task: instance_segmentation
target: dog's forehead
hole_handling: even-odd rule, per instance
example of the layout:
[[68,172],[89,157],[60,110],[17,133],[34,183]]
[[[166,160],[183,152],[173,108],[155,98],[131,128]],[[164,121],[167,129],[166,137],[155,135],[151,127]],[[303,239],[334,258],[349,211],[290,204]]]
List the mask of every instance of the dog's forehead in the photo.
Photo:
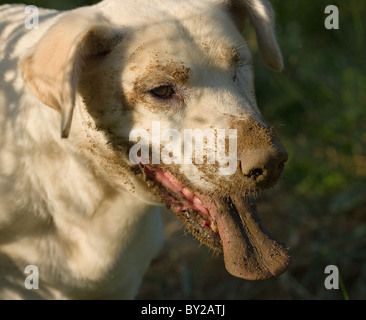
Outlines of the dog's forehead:
[[188,67],[192,67],[198,64],[204,63],[224,68],[234,67],[242,56],[249,59],[250,55],[246,42],[233,23],[225,11],[212,10],[207,12],[198,12],[184,15],[183,18],[175,17],[168,15],[162,15],[159,19],[148,22],[136,27],[130,49],[130,62],[135,63],[139,66],[151,65],[154,60],[156,65],[163,63],[170,63],[172,59],[178,63],[183,63]]

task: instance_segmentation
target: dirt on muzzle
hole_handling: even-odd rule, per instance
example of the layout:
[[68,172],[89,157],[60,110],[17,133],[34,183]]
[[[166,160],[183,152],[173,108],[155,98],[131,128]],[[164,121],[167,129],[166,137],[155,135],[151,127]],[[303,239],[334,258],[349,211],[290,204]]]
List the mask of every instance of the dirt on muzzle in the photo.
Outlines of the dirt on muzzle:
[[[261,280],[277,276],[284,272],[289,266],[291,261],[288,250],[284,244],[277,241],[271,235],[265,228],[257,215],[255,203],[248,197],[233,196],[224,198],[216,197],[212,198],[207,202],[210,212],[217,224],[222,245],[224,257],[225,265],[228,272],[237,277],[249,280]],[[208,200],[204,199],[205,203]]]

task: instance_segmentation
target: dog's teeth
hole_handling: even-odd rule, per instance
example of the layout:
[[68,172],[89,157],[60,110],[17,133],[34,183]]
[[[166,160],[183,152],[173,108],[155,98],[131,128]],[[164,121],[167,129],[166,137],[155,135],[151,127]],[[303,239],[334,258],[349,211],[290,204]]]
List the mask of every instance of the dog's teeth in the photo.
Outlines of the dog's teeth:
[[194,203],[199,205],[203,205],[202,201],[197,197],[194,197],[193,201]]
[[187,188],[183,188],[183,189],[182,191],[185,196],[190,199],[193,198],[194,198],[194,193],[190,190]]
[[214,232],[218,232],[218,227],[216,221],[212,221],[211,224],[211,228]]

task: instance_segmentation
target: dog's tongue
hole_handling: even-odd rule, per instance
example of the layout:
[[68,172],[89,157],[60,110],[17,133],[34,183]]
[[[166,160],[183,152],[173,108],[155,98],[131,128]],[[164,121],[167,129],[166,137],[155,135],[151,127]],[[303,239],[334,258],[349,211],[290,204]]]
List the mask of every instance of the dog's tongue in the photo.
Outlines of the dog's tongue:
[[237,277],[252,280],[259,280],[277,276],[286,270],[290,263],[290,257],[287,250],[284,245],[276,241],[262,225],[256,214],[256,206],[252,204],[240,197],[231,197],[229,198],[215,198],[215,210],[210,211],[216,221],[223,247],[225,265],[228,272]]

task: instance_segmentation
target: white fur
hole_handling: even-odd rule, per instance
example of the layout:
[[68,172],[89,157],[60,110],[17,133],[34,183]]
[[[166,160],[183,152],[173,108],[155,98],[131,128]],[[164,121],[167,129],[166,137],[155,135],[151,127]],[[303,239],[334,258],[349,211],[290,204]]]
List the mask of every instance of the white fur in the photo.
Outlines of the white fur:
[[[205,114],[205,128],[220,123],[224,128],[229,125],[224,116],[229,115],[245,119],[248,115],[262,121],[255,101],[249,51],[243,38],[224,6],[230,1],[208,0],[169,1],[165,0],[106,0],[96,5],[63,12],[40,9],[40,29],[28,30],[24,27],[25,14],[23,5],[4,5],[0,9],[0,98],[0,299],[41,298],[71,299],[84,298],[133,298],[136,294],[144,273],[162,245],[162,228],[158,204],[146,185],[120,165],[123,159],[116,159],[116,152],[108,143],[103,130],[98,130],[97,126],[109,127],[114,136],[127,138],[131,128],[151,128],[151,121],[160,120],[163,128],[194,128],[202,126],[194,119]],[[194,71],[185,113],[147,108],[140,100],[132,110],[121,112],[119,98],[123,92],[127,94],[133,92],[136,79],[154,58],[158,52],[161,64],[174,59]],[[282,61],[273,33],[273,24],[266,11],[271,7],[264,1],[243,1],[241,5],[258,11],[255,23],[260,26],[257,31],[262,43],[267,44],[265,56],[270,56],[269,67],[276,69],[282,69]],[[83,45],[83,35],[92,28],[97,28],[97,38],[105,38],[110,54],[100,62],[93,62],[94,46]],[[239,69],[236,84],[232,79],[234,72],[221,57],[229,46],[241,46],[240,55],[248,64]],[[40,289],[28,291],[24,286],[26,265],[38,265],[40,274]],[[182,166],[182,170],[189,180],[206,188],[210,184],[200,178],[199,168]],[[89,112],[90,108],[94,110],[101,108],[104,113],[99,123]],[[84,89],[82,94],[78,88],[79,80]],[[129,38],[131,29],[134,36]]]

